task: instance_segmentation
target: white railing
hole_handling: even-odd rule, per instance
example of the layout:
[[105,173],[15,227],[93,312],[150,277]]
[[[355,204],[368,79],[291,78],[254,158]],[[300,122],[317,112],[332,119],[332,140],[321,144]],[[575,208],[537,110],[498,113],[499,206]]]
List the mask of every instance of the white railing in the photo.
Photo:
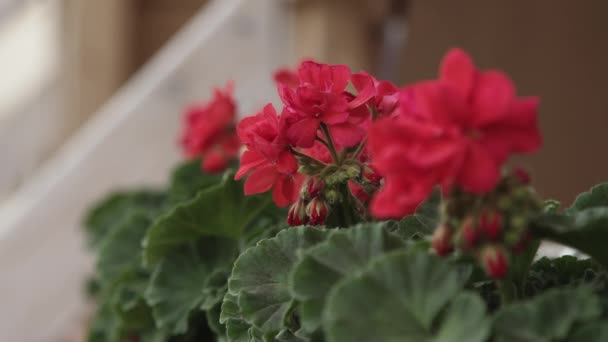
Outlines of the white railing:
[[96,114],[43,168],[0,208],[0,341],[57,341],[77,321],[85,305],[82,293],[83,281],[90,268],[91,258],[86,253],[80,230],[82,216],[89,205],[113,189],[165,183],[171,168],[180,158],[176,143],[181,111],[189,102],[206,98],[214,85],[223,85],[228,79],[237,82],[236,95],[244,115],[263,105],[264,99],[273,98],[275,91],[269,75],[274,68],[286,62],[288,57],[289,25],[280,0],[217,0],[211,2],[147,65]]

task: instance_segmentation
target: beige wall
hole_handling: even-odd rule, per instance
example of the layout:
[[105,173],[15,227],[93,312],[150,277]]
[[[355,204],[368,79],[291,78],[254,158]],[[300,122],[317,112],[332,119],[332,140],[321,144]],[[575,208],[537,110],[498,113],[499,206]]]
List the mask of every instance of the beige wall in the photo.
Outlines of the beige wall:
[[540,95],[542,99],[540,118],[545,141],[542,151],[535,156],[523,159],[533,172],[534,181],[542,195],[570,202],[576,194],[599,182],[608,181],[608,161],[606,157],[608,122],[608,25],[607,21],[608,2],[601,0],[574,1],[526,0],[500,0],[496,1],[476,0],[447,1],[433,0],[412,0],[409,14],[410,37],[403,60],[402,78],[408,81],[435,76],[440,56],[451,46],[460,46],[469,51],[482,68],[496,67],[506,70],[516,82],[521,95]]

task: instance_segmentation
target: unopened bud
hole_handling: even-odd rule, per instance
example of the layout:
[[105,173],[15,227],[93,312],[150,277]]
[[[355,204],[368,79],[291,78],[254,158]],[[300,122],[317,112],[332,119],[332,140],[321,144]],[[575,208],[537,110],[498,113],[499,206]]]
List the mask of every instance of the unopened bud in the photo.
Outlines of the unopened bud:
[[508,270],[508,262],[505,250],[501,246],[495,245],[489,245],[483,248],[479,256],[480,262],[486,273],[490,277],[494,279],[500,279],[504,278],[507,274]]
[[379,187],[381,182],[382,176],[381,178],[380,174],[375,171],[373,167],[367,165],[364,169],[363,174],[363,178],[367,180],[368,182],[377,187]]
[[324,224],[328,214],[328,207],[327,202],[317,197],[312,199],[306,208],[306,214],[309,220],[309,224],[314,225],[319,225]]
[[474,248],[479,240],[479,233],[477,229],[474,224],[472,217],[466,217],[461,226],[461,233],[464,244],[465,249],[470,249]]
[[514,178],[522,185],[526,185],[530,184],[531,178],[528,172],[522,168],[520,167],[515,167],[512,172]]
[[518,241],[510,247],[510,250],[515,254],[521,254],[528,246],[532,238],[529,232],[525,231],[526,232],[521,233]]
[[500,235],[502,231],[502,215],[500,212],[493,210],[489,210],[482,213],[479,219],[479,227],[481,231],[488,239],[493,240],[497,240]]
[[452,235],[452,231],[450,227],[446,224],[440,224],[435,230],[433,235],[432,244],[435,251],[439,256],[446,256],[452,252],[453,250]]
[[298,199],[291,207],[288,213],[287,221],[290,226],[297,226],[302,225],[307,223],[308,219],[306,213],[304,202]]
[[324,184],[322,180],[321,180],[317,177],[310,177],[306,184],[306,189],[307,195],[310,199],[311,198],[317,197],[324,187]]

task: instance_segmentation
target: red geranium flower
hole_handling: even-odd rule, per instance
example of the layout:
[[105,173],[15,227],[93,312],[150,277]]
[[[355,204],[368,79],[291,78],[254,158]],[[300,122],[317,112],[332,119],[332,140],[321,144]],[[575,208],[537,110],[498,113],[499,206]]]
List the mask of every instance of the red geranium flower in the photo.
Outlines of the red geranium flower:
[[237,180],[249,174],[244,186],[245,195],[250,195],[265,192],[273,188],[273,198],[276,204],[281,207],[294,203],[298,197],[299,190],[305,177],[297,173],[298,166],[297,161],[289,149],[282,131],[283,126],[273,106],[269,103],[260,114],[243,119],[237,127],[238,136],[247,149],[241,157],[240,167],[235,176]]
[[352,109],[364,105],[369,105],[374,109],[379,117],[391,116],[397,107],[399,94],[398,89],[394,84],[388,81],[379,81],[365,72],[362,72],[351,75],[351,81],[358,92],[357,97],[348,104]]
[[186,113],[180,142],[183,150],[187,157],[192,158],[202,156],[202,168],[208,172],[220,172],[224,170],[230,160],[236,158],[239,148],[239,143],[234,128],[234,122],[236,115],[236,106],[232,95],[233,85],[228,85],[225,90],[215,89],[213,99],[208,103],[191,107]]
[[[474,67],[470,58],[462,50],[450,50],[442,62],[439,80],[423,82],[403,89],[400,93],[399,115],[379,121],[372,126],[369,136],[369,148],[373,161],[386,183],[373,200],[371,208],[373,214],[380,217],[401,217],[410,213],[415,209],[416,201],[422,201],[431,192],[434,185],[440,184],[445,192],[455,185],[468,192],[483,193],[493,190],[499,179],[501,166],[510,154],[532,152],[539,148],[541,140],[536,118],[538,98],[517,98],[511,80],[499,71],[479,71]],[[401,200],[390,201],[390,196],[398,196]]]
[[287,127],[287,136],[292,145],[306,148],[312,146],[317,135],[317,131],[321,122],[330,126],[346,122],[349,116],[348,107],[348,101],[343,94],[350,77],[350,71],[347,66],[321,64],[310,61],[305,61],[298,70],[299,84],[294,90],[286,85],[279,85],[279,94],[285,106],[285,111]]

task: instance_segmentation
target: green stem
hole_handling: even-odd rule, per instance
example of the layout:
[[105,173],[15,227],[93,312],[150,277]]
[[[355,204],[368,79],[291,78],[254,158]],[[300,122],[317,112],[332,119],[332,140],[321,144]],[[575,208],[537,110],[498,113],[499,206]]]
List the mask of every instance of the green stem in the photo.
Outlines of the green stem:
[[352,159],[356,159],[363,150],[366,144],[366,139],[368,138],[364,138],[358,146],[356,150],[354,152],[352,156]]
[[295,155],[299,157],[307,160],[311,162],[319,165],[319,166],[323,167],[327,166],[327,164],[310,156],[297,151],[294,149],[290,147],[290,151]]
[[333,159],[336,164],[336,165],[340,165],[341,161],[338,156],[337,151],[334,144],[332,139],[328,128],[326,124],[322,123],[320,124],[321,128],[325,137],[327,141],[327,146]]
[[516,287],[514,283],[508,279],[496,281],[496,284],[501,297],[501,305],[509,304],[517,299],[517,291]]

